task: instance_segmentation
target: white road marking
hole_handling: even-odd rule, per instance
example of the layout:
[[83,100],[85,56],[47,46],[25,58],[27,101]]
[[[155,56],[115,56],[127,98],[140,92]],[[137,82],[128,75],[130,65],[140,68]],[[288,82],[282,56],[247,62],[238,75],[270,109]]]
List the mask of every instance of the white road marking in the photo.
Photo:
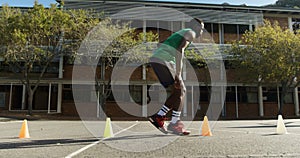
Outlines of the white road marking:
[[0,124],[4,124],[13,123],[19,123],[24,121],[5,121],[1,122],[0,120]]
[[103,140],[99,140],[95,142],[93,142],[93,143],[86,146],[72,153],[65,157],[66,158],[72,158],[72,157],[77,155],[82,152],[92,147],[102,141]]
[[[90,144],[72,153],[65,157],[66,158],[71,158],[90,148],[96,145],[102,141],[110,138],[103,138]],[[125,131],[130,129],[131,128],[132,128],[138,124],[140,123],[138,122],[136,122],[136,123],[120,131],[119,131],[113,135],[117,135]]]

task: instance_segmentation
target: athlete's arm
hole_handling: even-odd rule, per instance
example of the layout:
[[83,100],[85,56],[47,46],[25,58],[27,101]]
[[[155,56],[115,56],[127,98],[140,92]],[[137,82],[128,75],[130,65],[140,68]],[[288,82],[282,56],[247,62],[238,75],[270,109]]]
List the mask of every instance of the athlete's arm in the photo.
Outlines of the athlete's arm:
[[178,79],[181,79],[181,75],[183,62],[182,60],[184,56],[184,53],[185,49],[189,44],[191,42],[194,40],[196,35],[194,31],[189,31],[185,33],[180,45],[179,46],[177,50],[179,52],[176,55],[176,76],[180,78]]

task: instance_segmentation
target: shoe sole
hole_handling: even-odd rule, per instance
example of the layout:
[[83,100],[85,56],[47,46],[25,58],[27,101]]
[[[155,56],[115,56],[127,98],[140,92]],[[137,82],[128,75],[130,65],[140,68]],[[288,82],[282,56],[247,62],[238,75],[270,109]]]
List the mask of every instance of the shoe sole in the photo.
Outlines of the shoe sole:
[[168,131],[169,133],[181,136],[185,136],[190,134],[190,131],[182,132],[184,133],[179,133],[172,131]]
[[160,131],[165,134],[168,134],[169,132],[162,128],[158,126],[156,122],[150,117],[148,119],[154,127],[155,127]]

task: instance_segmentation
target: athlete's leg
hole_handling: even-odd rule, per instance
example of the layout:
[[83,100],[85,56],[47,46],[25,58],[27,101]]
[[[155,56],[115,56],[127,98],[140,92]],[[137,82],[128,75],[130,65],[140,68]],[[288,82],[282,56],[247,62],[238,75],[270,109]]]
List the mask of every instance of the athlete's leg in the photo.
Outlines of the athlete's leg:
[[183,124],[180,120],[181,110],[182,112],[183,106],[183,101],[185,96],[186,90],[186,88],[183,81],[182,80],[178,81],[180,84],[179,88],[175,88],[174,85],[175,80],[174,77],[175,77],[174,72],[175,66],[169,63],[164,64],[158,63],[161,61],[155,61],[157,62],[152,62],[150,63],[160,82],[165,88],[169,87],[173,89],[172,90],[171,94],[167,99],[165,103],[159,111],[158,113],[150,117],[150,122],[163,132],[164,132],[165,134],[166,130],[164,126],[164,122],[165,118],[164,117],[168,111],[172,109],[172,118],[171,122],[168,127],[168,131],[169,130],[176,134],[180,134],[186,135],[190,133],[190,131],[185,130]]
[[[172,74],[168,68],[168,67],[161,63],[160,62],[162,61],[158,61],[158,59],[155,60],[157,61],[154,61],[150,62],[151,66],[153,69],[157,77],[162,85],[166,88],[170,85],[173,85],[174,83],[174,79]],[[167,133],[167,129],[166,129],[164,121],[166,120],[166,116],[165,116],[171,109],[172,108],[171,105],[163,105],[161,109],[155,114],[149,117],[150,122],[157,128],[164,133]]]
[[173,84],[172,87],[172,92],[170,96],[168,97],[165,103],[168,107],[172,107],[173,110],[178,111],[182,111],[183,107],[183,101],[185,96],[186,90],[186,89],[185,85],[183,81],[180,81],[180,88],[175,88]]
[[164,64],[163,64],[156,62],[151,62],[150,64],[156,75],[159,80],[159,81],[166,89],[169,86],[174,84],[174,80],[175,81],[172,73],[169,66],[167,66]]
[[183,81],[181,80],[176,80],[176,82],[179,82],[180,87],[172,85],[172,92],[165,103],[165,105],[172,107],[172,118],[170,123],[167,128],[170,131],[175,134],[182,135],[186,135],[190,134],[190,131],[189,131],[184,128],[184,124],[183,124],[180,119],[182,108],[183,110],[183,103],[186,92],[186,88]]
[[167,100],[165,104],[168,105],[168,104],[172,104],[173,105],[172,118],[170,123],[167,128],[167,130],[168,130],[175,134],[182,135],[186,135],[190,134],[190,131],[188,131],[185,129],[183,124],[180,119],[181,114],[183,107],[183,103],[186,91],[186,88],[183,82],[184,81],[180,81],[180,88],[175,88],[173,85],[173,92]]

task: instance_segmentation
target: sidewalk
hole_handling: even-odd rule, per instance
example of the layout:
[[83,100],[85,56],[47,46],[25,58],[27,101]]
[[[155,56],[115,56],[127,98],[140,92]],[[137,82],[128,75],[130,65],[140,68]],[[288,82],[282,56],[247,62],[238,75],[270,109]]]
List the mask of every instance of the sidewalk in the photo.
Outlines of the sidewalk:
[[[281,157],[296,158],[300,157],[300,153],[299,149],[300,143],[300,119],[285,119],[284,121],[288,134],[276,134],[277,119],[271,120],[255,120],[213,121],[209,120],[212,136],[201,136],[200,130],[202,121],[184,122],[188,129],[192,131],[190,136],[178,136],[170,134],[164,134],[154,128],[152,124],[147,121],[118,121],[112,120],[112,129],[114,137],[107,139],[102,138],[106,125],[106,121],[67,121],[61,120],[55,121],[49,120],[28,121],[30,135],[30,139],[18,139],[18,134],[21,127],[22,121],[2,122],[0,128],[1,132],[0,141],[0,148],[10,150],[0,150],[0,155],[7,155],[4,157],[65,157],[75,152],[80,151],[74,158],[88,157],[101,158],[122,157],[126,158],[137,157],[151,158],[155,157],[174,158],[172,157],[183,158],[207,157],[216,158],[244,158]],[[8,119],[5,117],[0,117],[1,118]]]

